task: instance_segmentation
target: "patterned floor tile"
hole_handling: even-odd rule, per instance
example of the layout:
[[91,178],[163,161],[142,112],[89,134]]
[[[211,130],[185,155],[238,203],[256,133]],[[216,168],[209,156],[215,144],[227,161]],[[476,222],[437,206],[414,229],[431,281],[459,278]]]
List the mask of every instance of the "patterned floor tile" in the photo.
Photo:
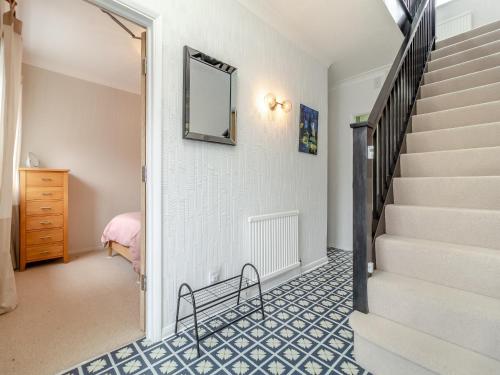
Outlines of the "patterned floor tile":
[[125,361],[121,362],[117,367],[118,373],[123,374],[138,374],[140,373],[149,367],[144,360],[141,355],[137,355],[137,356],[130,358]]
[[226,371],[230,373],[230,374],[239,375],[243,375],[250,374],[256,370],[256,367],[254,362],[249,358],[242,356],[237,357],[233,362],[226,366]]
[[81,365],[81,370],[83,375],[91,375],[98,374],[107,370],[112,367],[112,362],[109,354],[104,354],[106,355],[101,356]]
[[[230,374],[245,375],[325,374],[350,375],[370,375],[355,363],[353,352],[353,332],[347,320],[352,311],[352,272],[351,253],[330,248],[328,253],[329,263],[302,275],[263,294],[265,320],[260,311],[254,313],[201,341],[199,358],[197,353],[194,330],[189,330],[156,343],[142,339],[84,363],[63,373],[74,375],[122,375],[166,374],[173,375],[226,375]],[[220,326],[243,316],[260,305],[260,299],[254,297],[236,308],[223,312],[218,316],[203,321],[198,331],[200,335],[215,331]]]
[[173,355],[170,356],[162,360],[154,366],[155,369],[158,374],[168,374],[168,375],[177,373],[179,370],[183,368],[183,366],[181,362]]
[[138,354],[138,350],[136,348],[133,343],[130,344],[111,352],[110,354],[115,364],[118,364],[128,359],[133,357]]

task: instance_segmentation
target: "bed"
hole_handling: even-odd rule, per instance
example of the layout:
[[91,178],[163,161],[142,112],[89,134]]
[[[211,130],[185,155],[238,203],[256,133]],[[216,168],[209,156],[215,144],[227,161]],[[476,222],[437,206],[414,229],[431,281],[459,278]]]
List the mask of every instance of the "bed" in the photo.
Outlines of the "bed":
[[115,216],[106,226],[101,237],[101,241],[108,250],[109,256],[112,256],[114,252],[122,256],[131,262],[135,272],[140,272],[140,245],[141,223],[141,212],[130,212]]

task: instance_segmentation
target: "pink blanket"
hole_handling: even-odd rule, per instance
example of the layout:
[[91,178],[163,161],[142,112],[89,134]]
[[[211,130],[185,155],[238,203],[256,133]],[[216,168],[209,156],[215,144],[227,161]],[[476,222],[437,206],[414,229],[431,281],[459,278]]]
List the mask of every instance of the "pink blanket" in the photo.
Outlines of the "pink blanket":
[[136,272],[140,272],[140,242],[141,220],[141,212],[129,212],[131,213],[126,213],[115,216],[107,225],[104,230],[101,240],[102,244],[106,244],[110,241],[114,241],[120,243],[121,245],[129,247],[131,255],[133,267]]

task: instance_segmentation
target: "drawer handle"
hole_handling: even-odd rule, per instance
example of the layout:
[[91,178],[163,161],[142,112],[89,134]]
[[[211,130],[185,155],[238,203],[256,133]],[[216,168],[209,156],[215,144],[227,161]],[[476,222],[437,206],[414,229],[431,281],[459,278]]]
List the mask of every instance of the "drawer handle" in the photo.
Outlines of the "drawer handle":
[[39,238],[41,239],[39,240],[43,240],[50,239],[53,237],[51,236],[44,236]]
[[54,193],[45,192],[41,194],[44,196],[52,196],[53,194]]
[[42,255],[44,254],[48,254],[51,252],[49,251],[42,251],[38,254]]
[[53,223],[50,221],[41,221],[40,224],[43,225],[48,225]]
[[48,181],[46,182],[51,181],[52,181],[52,178],[42,178],[42,181]]
[[53,208],[49,207],[40,207],[41,210],[50,210]]

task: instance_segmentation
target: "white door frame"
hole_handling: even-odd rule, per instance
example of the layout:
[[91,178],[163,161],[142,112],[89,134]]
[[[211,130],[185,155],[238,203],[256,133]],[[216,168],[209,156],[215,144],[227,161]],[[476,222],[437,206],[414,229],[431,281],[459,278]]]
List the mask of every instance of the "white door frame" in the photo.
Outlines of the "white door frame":
[[[148,340],[157,341],[162,338],[162,263],[162,180],[162,91],[162,19],[159,13],[130,0],[85,0],[91,3],[143,26],[147,30],[146,111],[146,163],[147,167],[146,192],[146,273],[147,280],[146,295],[145,333]],[[93,37],[98,38],[99,34]]]

